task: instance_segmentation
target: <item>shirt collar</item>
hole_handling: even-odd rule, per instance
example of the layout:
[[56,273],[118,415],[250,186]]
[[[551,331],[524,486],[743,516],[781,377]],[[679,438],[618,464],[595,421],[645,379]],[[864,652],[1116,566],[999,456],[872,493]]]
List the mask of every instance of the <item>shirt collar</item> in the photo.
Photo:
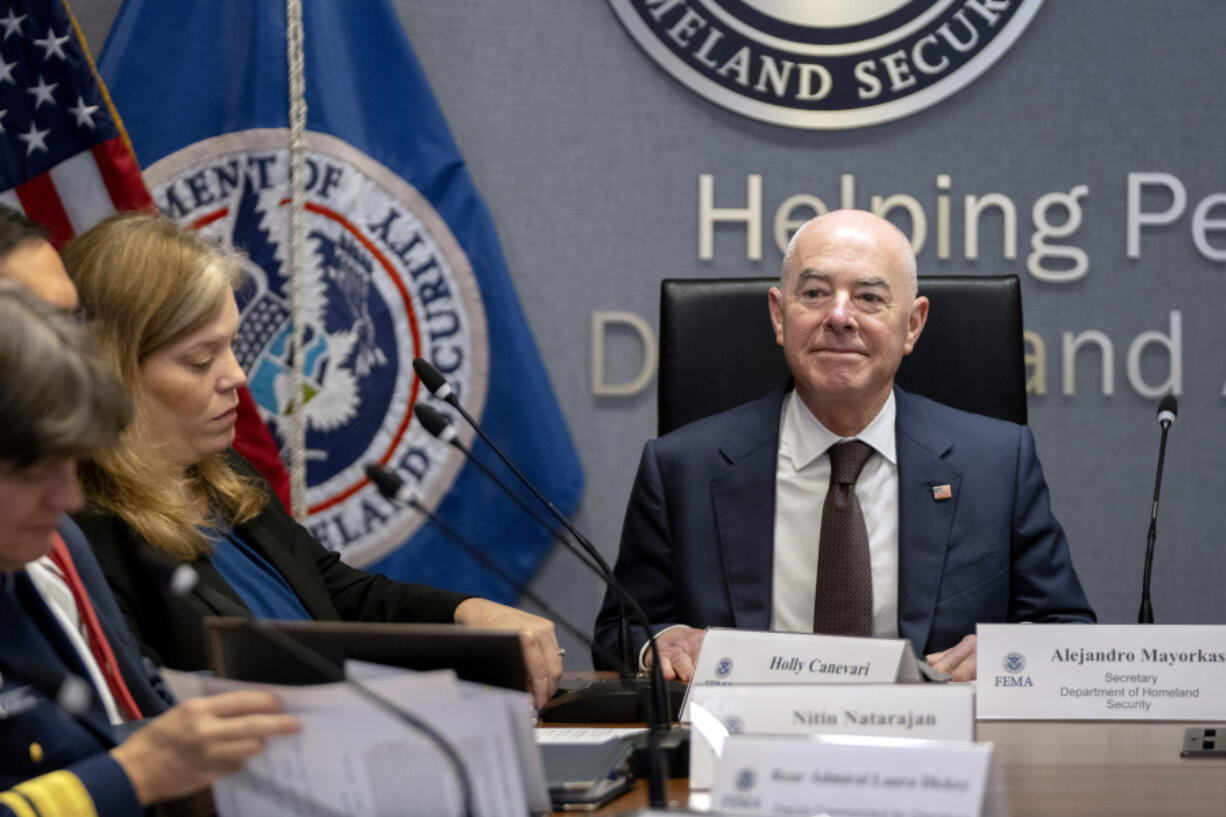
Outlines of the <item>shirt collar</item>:
[[799,470],[809,465],[836,443],[852,439],[858,439],[866,443],[893,465],[897,465],[895,438],[896,398],[892,389],[887,400],[878,413],[865,429],[853,437],[841,437],[828,429],[814,416],[802,400],[798,399],[793,390],[785,397],[780,434],[781,447],[791,460],[795,469]]

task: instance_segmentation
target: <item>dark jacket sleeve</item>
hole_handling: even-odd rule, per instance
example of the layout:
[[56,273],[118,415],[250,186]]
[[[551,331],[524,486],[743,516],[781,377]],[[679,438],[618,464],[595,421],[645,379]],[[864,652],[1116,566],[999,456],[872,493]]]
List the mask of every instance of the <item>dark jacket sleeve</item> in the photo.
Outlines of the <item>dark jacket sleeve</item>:
[[[276,496],[269,490],[269,503],[256,520],[239,527],[249,544],[262,550],[285,576],[308,610],[315,615],[324,599],[336,613],[325,617],[339,620],[432,623],[453,623],[456,608],[467,596],[422,584],[397,581],[347,565],[337,552],[328,550],[288,514]],[[244,472],[262,481],[249,466],[243,463]],[[295,566],[310,568],[301,573]]]
[[[317,620],[377,621],[452,623],[456,607],[468,596],[419,584],[396,581],[346,565],[335,552],[329,551],[289,516],[262,478],[239,455],[230,453],[235,468],[259,482],[268,495],[268,503],[257,517],[236,527],[236,533],[267,558],[287,582],[312,617]],[[137,555],[151,549],[121,518],[92,506],[73,516],[93,548],[117,604],[144,653],[160,665],[191,671],[208,666],[201,621],[207,615],[243,616],[252,614],[206,556],[193,563],[198,575],[197,586],[188,594],[174,596],[164,579],[152,573],[148,560]]]
[[[628,503],[614,573],[619,582],[632,594],[652,624],[653,631],[657,632],[678,622],[679,614],[674,605],[676,594],[672,564],[672,546],[668,512],[653,443],[649,442],[644,449]],[[617,598],[610,589],[606,594],[595,624],[594,641],[607,653],[618,655],[620,614]],[[647,632],[639,622],[631,621],[630,628],[632,670],[637,668],[637,658],[648,637]],[[593,650],[593,663],[598,670],[615,668],[604,653]]]
[[26,781],[0,793],[0,817],[20,817],[34,813],[42,817],[74,817],[85,814],[95,814],[99,817],[134,817],[143,813],[128,778],[117,762],[107,752],[101,752],[67,767]]

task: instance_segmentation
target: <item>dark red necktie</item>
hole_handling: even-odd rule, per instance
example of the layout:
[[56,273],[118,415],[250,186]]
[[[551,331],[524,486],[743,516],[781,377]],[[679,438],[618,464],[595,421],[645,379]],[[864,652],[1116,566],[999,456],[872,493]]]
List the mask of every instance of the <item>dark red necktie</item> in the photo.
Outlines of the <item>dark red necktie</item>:
[[127,720],[139,720],[142,716],[119,670],[112,650],[98,620],[90,600],[65,544],[57,531],[54,535],[54,541],[50,557],[60,570],[76,604],[79,616],[88,638],[90,649],[121,712]]
[[814,615],[814,633],[868,637],[872,635],[873,610],[871,565],[867,530],[861,507],[854,492],[855,482],[874,449],[857,439],[830,447],[831,475],[822,515]]

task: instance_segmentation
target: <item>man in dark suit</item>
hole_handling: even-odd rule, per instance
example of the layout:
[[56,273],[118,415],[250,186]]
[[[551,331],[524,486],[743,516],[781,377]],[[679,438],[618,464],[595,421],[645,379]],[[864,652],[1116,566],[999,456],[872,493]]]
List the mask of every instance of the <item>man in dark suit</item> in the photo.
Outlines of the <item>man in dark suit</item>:
[[[707,626],[907,638],[936,668],[964,681],[974,677],[976,622],[1095,620],[1070,562],[1065,534],[1052,515],[1032,436],[1024,427],[961,412],[895,388],[894,374],[921,334],[930,304],[916,293],[916,262],[906,237],[888,222],[863,211],[839,211],[816,218],[797,231],[784,257],[780,286],[769,291],[770,318],[792,374],[794,387],[694,423],[647,444],[628,506],[615,574],[643,606],[658,636],[664,675],[688,681]],[[608,647],[616,643],[616,602],[607,597],[595,627],[597,640]],[[635,631],[637,647],[647,636]]]
[[[142,656],[135,640],[120,612],[91,547],[78,527],[67,515],[62,515],[57,533],[65,544],[66,560],[79,577],[110,649],[113,653],[118,670],[141,715],[147,717],[159,715],[175,703],[153,663]],[[46,229],[14,210],[0,205],[0,278],[15,281],[25,286],[35,295],[65,313],[72,313],[78,307],[78,293],[55,249],[48,241]],[[59,604],[66,620],[80,620],[80,613],[69,593],[44,594],[44,600],[54,609]],[[46,583],[63,582],[62,570],[45,557],[42,562],[45,569],[33,574]]]
[[295,733],[302,727],[296,718],[281,714],[277,697],[263,692],[245,691],[196,699],[170,709],[120,741],[111,729],[114,719],[104,703],[109,682],[92,682],[97,656],[60,621],[31,577],[29,567],[53,550],[64,513],[82,506],[74,461],[114,442],[132,414],[129,399],[105,364],[90,352],[84,330],[17,283],[0,281],[0,496],[0,619],[5,625],[0,646],[0,814],[138,814],[149,805],[202,791],[215,779],[238,770],[273,737]]

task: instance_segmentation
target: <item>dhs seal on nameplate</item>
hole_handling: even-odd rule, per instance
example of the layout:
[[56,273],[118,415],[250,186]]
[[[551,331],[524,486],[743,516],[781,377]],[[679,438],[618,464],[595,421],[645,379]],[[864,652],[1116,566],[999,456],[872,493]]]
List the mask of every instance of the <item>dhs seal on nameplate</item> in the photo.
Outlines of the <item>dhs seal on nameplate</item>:
[[611,6],[638,44],[673,77],[713,102],[748,117],[785,126],[818,129],[856,128],[907,116],[947,98],[983,73],[1017,40],[1041,6],[1042,0],[725,0],[610,0]]
[[[344,142],[326,134],[310,133],[307,139],[305,299],[303,410],[306,418],[308,528],[318,540],[356,566],[366,565],[404,543],[422,522],[420,516],[383,500],[364,475],[364,464],[375,460],[393,469],[432,508],[446,495],[463,464],[462,454],[410,423],[414,403],[424,394],[410,364],[414,357],[425,357],[448,378],[468,410],[480,417],[487,390],[487,328],[480,293],[468,259],[438,213],[416,189],[379,163]],[[281,441],[294,381],[289,351],[293,332],[288,264],[287,137],[283,129],[262,129],[232,133],[196,143],[156,162],[144,174],[158,208],[177,222],[245,252],[246,279],[236,294],[242,318],[235,349],[263,418]],[[457,428],[467,444],[472,430]]]

